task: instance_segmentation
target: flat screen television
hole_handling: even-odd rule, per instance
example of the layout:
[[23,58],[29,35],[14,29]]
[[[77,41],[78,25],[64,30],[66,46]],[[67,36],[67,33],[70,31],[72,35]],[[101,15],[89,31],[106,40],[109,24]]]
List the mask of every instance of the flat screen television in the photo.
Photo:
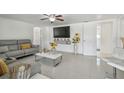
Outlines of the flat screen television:
[[70,38],[70,26],[66,26],[62,27],[57,27],[53,28],[53,31],[54,35],[53,33],[55,39],[56,38]]

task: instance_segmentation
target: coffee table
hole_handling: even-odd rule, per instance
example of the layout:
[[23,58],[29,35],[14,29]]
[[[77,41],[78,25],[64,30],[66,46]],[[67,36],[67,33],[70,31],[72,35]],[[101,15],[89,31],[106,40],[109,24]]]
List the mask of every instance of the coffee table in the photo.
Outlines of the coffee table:
[[[50,53],[36,53],[35,56],[35,63],[37,61],[37,57],[40,57],[45,59],[47,63],[48,62],[52,62],[53,66],[57,66],[60,62],[61,64],[62,58],[62,54],[57,54],[59,53],[54,54]],[[41,60],[42,60],[42,59],[41,58]]]

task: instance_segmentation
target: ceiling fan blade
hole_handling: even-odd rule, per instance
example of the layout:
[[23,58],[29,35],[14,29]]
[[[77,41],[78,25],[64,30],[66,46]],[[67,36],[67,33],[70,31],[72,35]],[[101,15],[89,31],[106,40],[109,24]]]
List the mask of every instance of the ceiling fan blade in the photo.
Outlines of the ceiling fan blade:
[[44,14],[42,15],[49,16],[48,14]]
[[39,20],[46,20],[50,18],[48,18],[42,18]]
[[62,18],[56,17],[56,20],[63,21],[65,20]]
[[61,15],[57,15],[54,17],[64,17]]

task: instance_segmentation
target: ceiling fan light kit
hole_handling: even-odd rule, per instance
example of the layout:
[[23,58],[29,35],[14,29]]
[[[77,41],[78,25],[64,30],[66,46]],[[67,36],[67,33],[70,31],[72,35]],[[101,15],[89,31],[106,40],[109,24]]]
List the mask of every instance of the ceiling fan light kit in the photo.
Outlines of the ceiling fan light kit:
[[48,20],[46,19],[50,20],[51,24],[52,23],[57,20],[60,21],[64,21],[63,15],[59,15],[51,14],[47,15],[49,14],[43,14],[44,16],[48,16],[46,18],[42,18],[39,20],[43,20],[41,21],[46,20]]
[[56,21],[55,20],[55,17],[51,17],[48,19],[52,22]]

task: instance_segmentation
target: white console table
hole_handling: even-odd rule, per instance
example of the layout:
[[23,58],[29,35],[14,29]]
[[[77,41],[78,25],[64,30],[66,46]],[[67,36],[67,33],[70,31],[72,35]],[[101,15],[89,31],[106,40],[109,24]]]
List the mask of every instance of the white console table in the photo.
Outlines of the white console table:
[[124,71],[124,49],[122,48],[115,48],[111,57],[102,57],[102,60],[106,62],[107,62],[107,64],[113,67],[113,78],[117,78],[117,73],[116,69],[118,69],[122,71]]
[[58,45],[56,49],[57,51],[68,52],[73,53],[74,49],[73,45],[71,44],[58,44]]
[[102,58],[103,61],[107,62],[107,64],[113,67],[113,78],[116,79],[117,77],[117,73],[116,69],[118,69],[124,71],[124,60],[113,57],[109,57],[107,58]]

